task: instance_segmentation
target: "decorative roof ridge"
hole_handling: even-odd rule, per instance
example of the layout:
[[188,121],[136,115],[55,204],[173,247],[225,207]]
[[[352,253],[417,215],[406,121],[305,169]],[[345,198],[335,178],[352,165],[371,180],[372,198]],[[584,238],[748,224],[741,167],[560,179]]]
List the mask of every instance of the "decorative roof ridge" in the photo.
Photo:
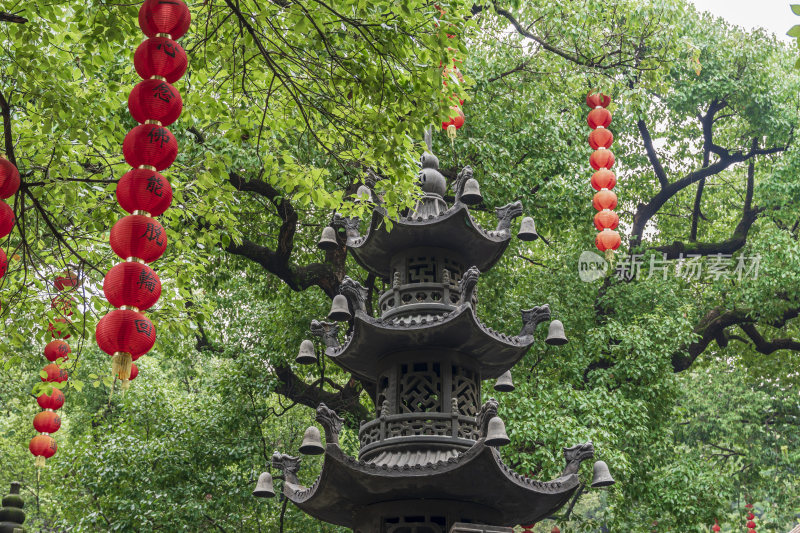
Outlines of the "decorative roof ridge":
[[[533,345],[534,338],[532,334],[518,335],[509,335],[493,329],[486,325],[480,320],[474,307],[470,301],[456,307],[453,311],[439,315],[433,315],[429,318],[423,318],[419,320],[411,318],[409,324],[401,323],[394,317],[387,320],[373,317],[361,310],[355,310],[354,321],[360,321],[373,327],[391,330],[414,330],[438,327],[458,319],[469,310],[474,324],[485,334],[497,341],[516,347],[523,347]],[[343,344],[337,347],[328,347],[325,352],[328,357],[335,357],[346,351],[356,335],[355,330]]]
[[564,488],[570,489],[578,485],[578,474],[572,474],[567,475],[548,481],[542,481],[531,478],[518,473],[513,470],[503,462],[499,452],[496,448],[492,448],[492,455],[496,462],[507,477],[519,485],[535,488],[540,492],[551,493],[560,493],[564,491]]

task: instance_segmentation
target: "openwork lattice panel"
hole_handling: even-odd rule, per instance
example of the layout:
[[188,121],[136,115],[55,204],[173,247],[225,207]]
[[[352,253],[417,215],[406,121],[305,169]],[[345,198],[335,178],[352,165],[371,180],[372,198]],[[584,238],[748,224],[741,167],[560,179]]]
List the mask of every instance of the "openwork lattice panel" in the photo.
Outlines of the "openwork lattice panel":
[[401,378],[399,382],[400,412],[404,413],[425,412],[442,412],[442,386],[441,369],[439,363],[424,362],[407,365],[401,365]]
[[478,409],[480,398],[480,393],[476,375],[473,371],[454,365],[452,368],[452,396],[458,400],[458,413],[469,416],[476,416]]

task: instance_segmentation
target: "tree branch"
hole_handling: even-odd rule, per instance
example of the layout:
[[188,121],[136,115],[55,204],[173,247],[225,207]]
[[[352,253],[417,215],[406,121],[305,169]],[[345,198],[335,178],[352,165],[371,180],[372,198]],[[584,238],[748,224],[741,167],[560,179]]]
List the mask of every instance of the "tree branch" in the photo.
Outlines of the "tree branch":
[[28,19],[24,17],[17,15],[13,13],[0,11],[0,22],[21,23],[27,23]]
[[365,420],[369,418],[370,412],[358,401],[362,390],[361,386],[357,380],[352,379],[338,392],[334,393],[326,391],[315,384],[309,384],[293,373],[289,366],[279,366],[275,368],[275,373],[281,383],[276,387],[275,392],[295,402],[315,409],[322,402],[338,413],[345,412],[352,414],[354,421]]
[[637,123],[638,128],[645,147],[647,156],[653,168],[662,190],[669,185],[666,173],[654,148],[652,138],[645,122],[640,119]]

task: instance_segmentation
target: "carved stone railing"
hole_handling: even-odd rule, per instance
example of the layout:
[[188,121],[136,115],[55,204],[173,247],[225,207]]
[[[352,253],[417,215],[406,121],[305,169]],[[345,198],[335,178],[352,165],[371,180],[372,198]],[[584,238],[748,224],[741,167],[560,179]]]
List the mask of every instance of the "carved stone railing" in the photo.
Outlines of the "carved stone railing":
[[390,446],[429,444],[468,448],[479,438],[479,430],[476,418],[455,413],[425,412],[421,413],[409,413],[381,416],[374,420],[362,424],[359,431],[359,436],[361,447],[361,458],[364,459],[379,449]]
[[460,291],[447,283],[429,282],[431,283],[415,283],[398,285],[385,291],[380,297],[378,303],[383,319],[402,313],[442,313],[452,311],[459,302]]

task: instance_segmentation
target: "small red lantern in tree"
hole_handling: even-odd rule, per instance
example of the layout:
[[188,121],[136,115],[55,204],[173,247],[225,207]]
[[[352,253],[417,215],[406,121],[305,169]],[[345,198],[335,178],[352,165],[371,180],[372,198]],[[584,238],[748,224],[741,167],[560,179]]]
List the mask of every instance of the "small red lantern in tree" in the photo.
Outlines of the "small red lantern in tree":
[[61,383],[68,380],[68,372],[57,365],[57,364],[52,363],[45,366],[42,370],[46,373],[46,377],[42,377],[41,380],[48,382],[54,382]]
[[603,128],[599,128],[592,131],[589,136],[589,144],[595,151],[601,148],[608,149],[613,143],[613,134],[607,129]]
[[590,157],[590,164],[595,170],[606,169],[611,169],[615,162],[615,158],[613,154],[610,150],[600,149],[592,153]]
[[62,391],[54,387],[49,395],[47,394],[41,394],[37,399],[38,405],[43,409],[47,409],[56,410],[62,407],[65,400],[65,397]]
[[614,210],[617,205],[617,195],[612,191],[603,189],[594,194],[593,200],[593,205],[596,210],[601,211],[605,209]]
[[156,219],[142,215],[129,215],[122,218],[113,226],[110,236],[110,243],[113,251],[121,258],[128,260],[134,260],[139,259],[147,263],[154,261],[164,253],[167,243],[167,238],[164,229]]
[[720,529],[721,529],[719,525],[717,520],[715,518],[715,523],[712,527],[712,531],[715,533],[719,533]]
[[137,73],[144,79],[162,79],[171,84],[180,79],[185,73],[188,63],[186,52],[178,43],[169,38],[156,36],[145,40],[137,49],[134,55],[134,63]]
[[133,167],[151,167],[157,171],[166,169],[173,163],[177,155],[178,147],[175,137],[167,128],[155,124],[147,123],[135,127],[126,135],[123,145],[123,152],[126,162]]
[[599,192],[602,189],[613,189],[616,184],[616,177],[614,173],[607,169],[603,168],[593,173],[591,181],[592,187]]
[[446,130],[449,138],[452,140],[454,140],[457,134],[457,130],[461,128],[465,123],[465,116],[462,110],[457,106],[451,106],[450,110],[453,110],[457,115],[446,122],[442,122],[442,128]]
[[116,309],[106,315],[98,322],[96,330],[96,339],[99,347],[108,354],[112,356],[112,373],[118,375],[122,380],[129,379],[133,357],[141,356],[152,348],[156,339],[156,331],[151,321],[144,315],[136,311],[124,309]]
[[50,342],[45,346],[44,353],[47,360],[51,362],[54,362],[60,358],[66,360],[71,352],[69,345],[65,341],[60,339],[57,339]]
[[617,214],[609,209],[604,209],[596,214],[594,218],[594,223],[597,230],[602,231],[605,229],[609,229],[613,230],[617,228],[619,223],[619,218]]
[[37,432],[49,434],[57,432],[60,428],[61,424],[61,418],[53,411],[42,411],[36,415],[33,420],[33,425]]
[[161,281],[155,272],[145,264],[134,262],[124,262],[118,264],[109,271],[104,280],[103,289],[107,300],[115,307],[129,307],[144,312],[157,302],[161,294]]
[[756,525],[754,521],[753,520],[749,520],[746,524],[746,527],[751,529],[756,527]]
[[591,93],[591,92],[587,94],[586,101],[587,106],[593,109],[599,107],[605,108],[609,105],[611,101],[610,97],[601,93]]
[[48,329],[50,332],[52,337],[57,339],[61,338],[68,339],[72,336],[68,333],[71,323],[68,319],[63,317],[59,317],[54,320],[54,322],[50,323]]
[[604,108],[595,108],[588,114],[587,121],[588,125],[593,129],[601,128],[607,128],[610,124],[612,120],[612,116],[611,112]]
[[79,277],[76,273],[69,271],[64,273],[57,276],[54,281],[54,287],[59,291],[64,291],[70,289],[79,285],[80,281]]
[[0,199],[6,199],[13,195],[18,191],[20,184],[20,175],[16,166],[7,159],[1,156],[0,157]]
[[7,257],[5,253],[1,248],[0,250],[0,278],[4,277],[4,276],[7,271],[8,264],[7,261]]
[[621,244],[621,240],[619,235],[615,230],[605,229],[597,234],[595,242],[596,246],[599,250],[607,253],[618,249]]
[[146,79],[136,85],[129,95],[128,103],[131,116],[138,122],[142,124],[148,121],[155,121],[164,126],[168,126],[177,120],[181,113],[182,107],[182,99],[177,90],[168,82],[156,79]]
[[164,176],[155,171],[144,169],[132,169],[120,178],[116,192],[117,201],[123,209],[129,213],[140,212],[146,213],[152,217],[160,216],[171,205],[173,194],[171,186]]
[[140,28],[146,36],[152,37],[158,34],[168,34],[174,39],[178,39],[186,33],[191,23],[191,16],[188,8],[182,0],[170,0],[169,2],[161,0],[145,0],[140,8],[138,18]]
[[15,224],[15,216],[13,210],[6,202],[0,201],[0,238],[4,238],[11,232]]
[[53,456],[57,450],[57,446],[55,440],[48,435],[37,435],[29,442],[29,450],[36,458],[35,463],[37,467],[41,467],[45,466],[45,460]]

